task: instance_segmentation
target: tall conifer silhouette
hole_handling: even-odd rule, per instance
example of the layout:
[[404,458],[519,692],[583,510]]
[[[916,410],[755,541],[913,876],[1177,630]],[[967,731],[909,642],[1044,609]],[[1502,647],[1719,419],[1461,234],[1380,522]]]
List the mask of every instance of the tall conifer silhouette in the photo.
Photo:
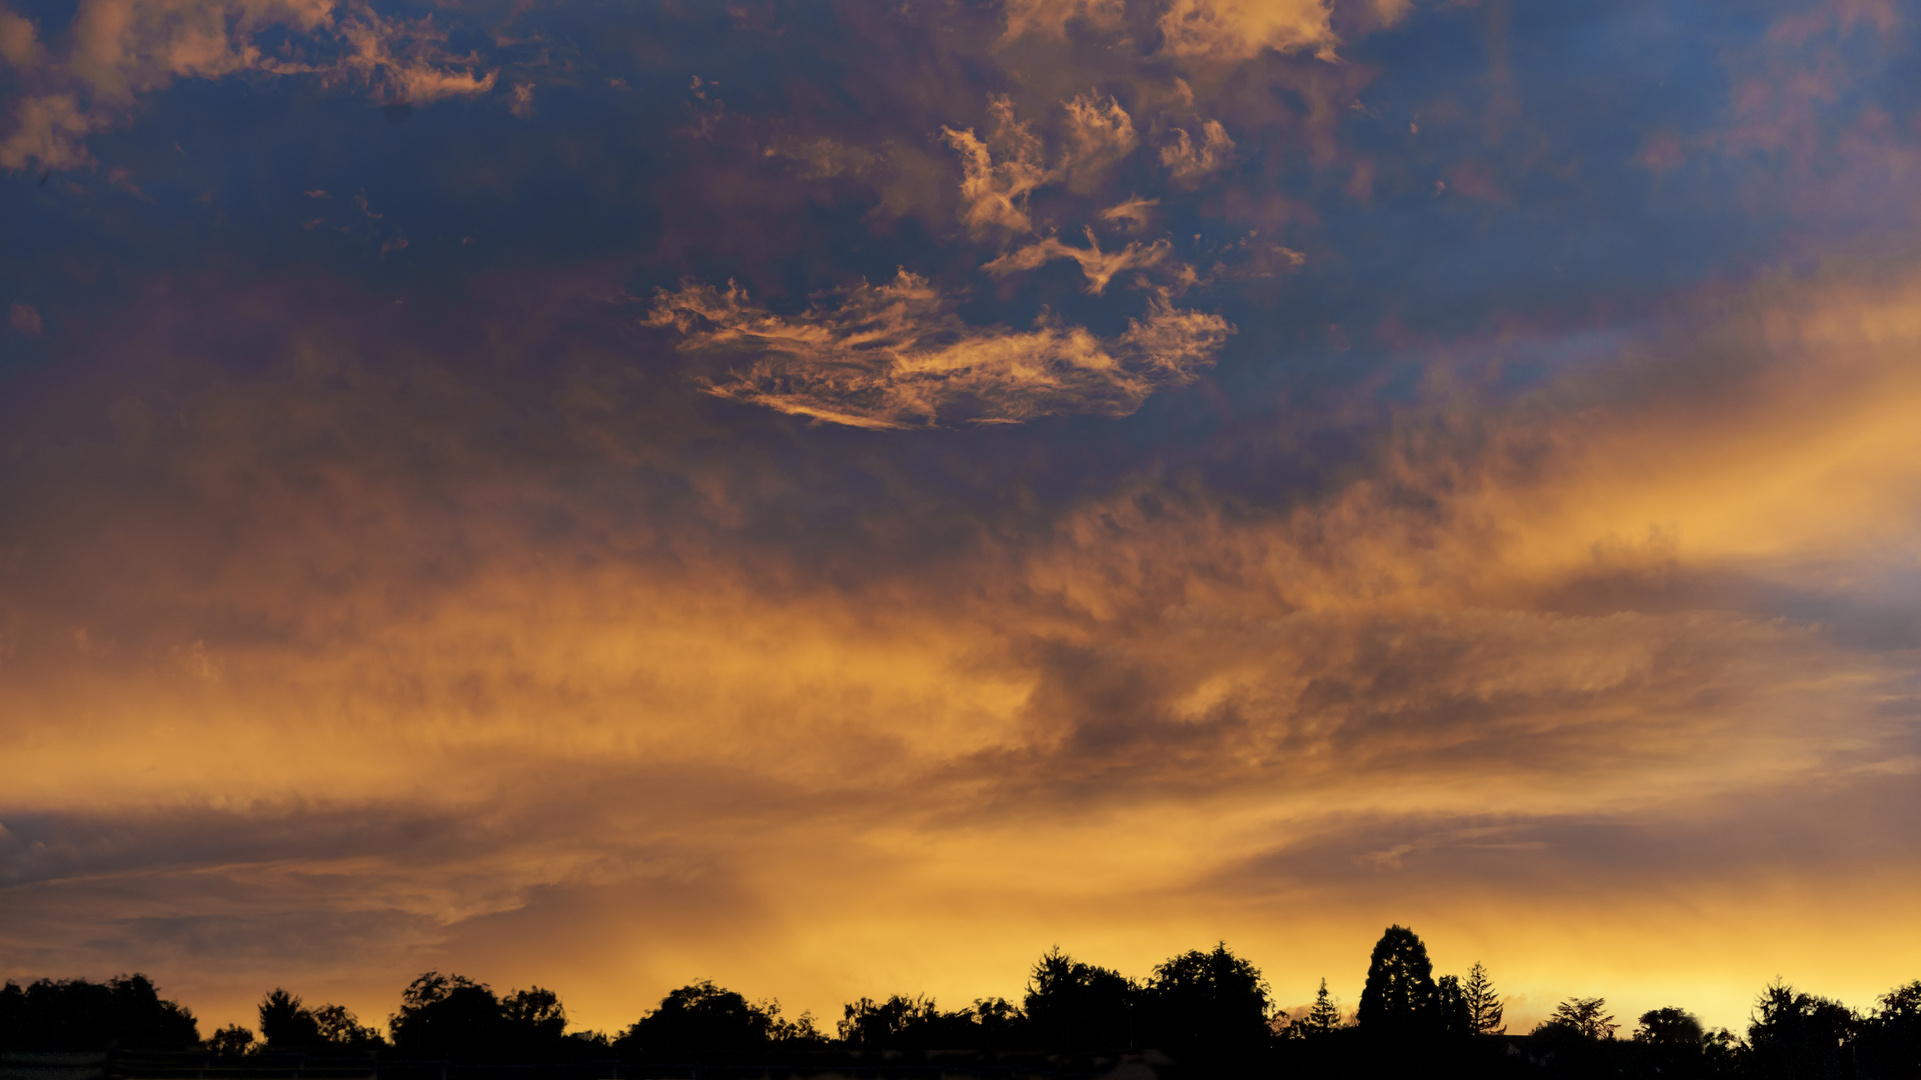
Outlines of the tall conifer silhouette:
[[1478,961],[1472,966],[1463,988],[1468,1007],[1470,1028],[1474,1034],[1505,1034],[1504,1006],[1484,965]]
[[1341,1023],[1341,1013],[1328,991],[1326,979],[1322,977],[1315,1001],[1301,1021],[1299,1025],[1303,1034],[1310,1037],[1322,1035],[1337,1029]]
[[1424,943],[1412,930],[1398,925],[1389,926],[1374,947],[1357,1017],[1362,1029],[1378,1036],[1397,1037],[1432,1034],[1437,1025],[1436,1007],[1437,987]]

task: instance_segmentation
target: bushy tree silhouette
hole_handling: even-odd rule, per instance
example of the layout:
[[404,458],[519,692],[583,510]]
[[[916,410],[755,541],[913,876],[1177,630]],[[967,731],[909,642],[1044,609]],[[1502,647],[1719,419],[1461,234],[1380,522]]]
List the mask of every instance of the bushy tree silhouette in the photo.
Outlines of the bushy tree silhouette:
[[1134,1043],[1132,1011],[1137,990],[1129,979],[1112,970],[1074,960],[1056,948],[1041,957],[1031,972],[1023,1001],[1023,1008],[1034,1045],[1070,1051],[1128,1048]]
[[978,1033],[978,1045],[983,1048],[1006,1048],[1021,1045],[1028,1031],[1027,1018],[1020,1008],[1003,998],[977,999],[973,1004],[973,1022]]
[[1543,1034],[1565,1033],[1580,1038],[1594,1040],[1612,1039],[1619,1026],[1606,1010],[1605,998],[1589,998],[1570,998],[1559,1003],[1548,1019],[1536,1029],[1536,1033]]
[[317,1049],[324,1040],[314,1014],[304,1006],[302,999],[283,988],[276,988],[264,997],[257,1007],[262,1039],[268,1052],[307,1051]]
[[1141,993],[1144,1032],[1148,1043],[1180,1055],[1239,1055],[1255,1050],[1268,1039],[1268,987],[1258,970],[1248,961],[1233,954],[1222,942],[1210,951],[1195,950],[1175,956],[1157,966]]
[[511,993],[503,1002],[487,985],[460,975],[422,974],[403,992],[401,1010],[388,1019],[394,1047],[405,1055],[473,1061],[539,1060],[561,1055],[565,1013],[554,994],[538,987]]
[[1640,1015],[1637,1028],[1632,1036],[1633,1041],[1646,1044],[1700,1046],[1707,1034],[1696,1016],[1678,1007],[1667,1007],[1647,1011]]
[[517,990],[502,998],[500,1005],[504,1026],[504,1037],[509,1055],[526,1060],[537,1059],[560,1041],[566,1028],[566,1013],[554,992],[535,986],[524,990]]
[[935,1050],[993,1049],[1012,1045],[1022,1028],[1023,1015],[1010,1003],[1000,998],[976,1000],[971,1006],[951,1012],[942,1012],[931,997],[893,995],[881,1003],[865,997],[846,1005],[838,1026],[841,1043],[856,1049]]
[[405,1055],[470,1059],[496,1056],[501,1049],[503,1021],[499,1001],[489,987],[459,975],[444,976],[432,971],[417,977],[403,992],[401,1009],[388,1020],[393,1045]]
[[344,1006],[329,1004],[311,1009],[305,1006],[302,999],[282,988],[276,988],[264,997],[258,1007],[259,1022],[266,1052],[359,1052],[378,1048],[384,1043],[376,1030],[360,1025],[355,1014]]
[[737,1054],[762,1048],[775,1038],[779,1021],[777,1011],[749,1003],[741,994],[718,987],[707,979],[671,991],[656,1008],[629,1027],[613,1046],[618,1052],[679,1059],[705,1053]]
[[217,1030],[206,1041],[206,1049],[217,1056],[224,1057],[240,1056],[249,1052],[255,1041],[254,1031],[239,1025],[228,1025]]
[[350,1051],[372,1050],[384,1045],[384,1040],[375,1028],[360,1024],[357,1016],[348,1008],[335,1004],[325,1004],[311,1011],[325,1048]]
[[1862,1077],[1893,1077],[1901,1075],[1902,1071],[1921,1072],[1921,979],[1890,990],[1878,999],[1876,1008],[1860,1023],[1857,1035],[1857,1065]]
[[1357,1015],[1358,1026],[1372,1037],[1395,1040],[1435,1035],[1440,1027],[1437,1011],[1437,987],[1424,943],[1411,929],[1396,924],[1386,930],[1373,949]]
[[199,1044],[198,1026],[191,1011],[170,1000],[160,998],[157,987],[144,975],[138,973],[97,983],[80,980],[38,980],[25,987],[9,980],[0,991],[0,1050],[40,1052],[55,1051],[97,1051],[116,1046],[128,1049],[163,1050],[189,1049]]
[[1838,1080],[1850,1073],[1848,1046],[1861,1026],[1859,1016],[1838,1001],[1798,992],[1778,978],[1760,994],[1748,1030],[1750,1069],[1756,1077],[1801,1080]]

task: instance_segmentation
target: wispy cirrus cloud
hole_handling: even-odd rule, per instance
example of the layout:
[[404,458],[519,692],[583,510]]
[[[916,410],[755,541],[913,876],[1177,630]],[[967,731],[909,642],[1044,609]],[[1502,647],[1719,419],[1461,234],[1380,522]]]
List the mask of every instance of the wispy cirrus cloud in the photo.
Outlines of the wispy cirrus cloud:
[[1081,94],[1065,103],[1066,165],[1071,186],[1090,188],[1101,172],[1119,162],[1138,146],[1139,140],[1131,117],[1111,94],[1104,99],[1094,94]]
[[1017,234],[1033,230],[1026,205],[1033,191],[1060,178],[1060,167],[1045,165],[1042,142],[1028,121],[1016,120],[1012,100],[1001,95],[989,102],[993,125],[986,139],[977,136],[972,128],[961,130],[943,128],[944,139],[960,154],[963,172],[960,189],[962,204],[961,219],[977,239],[997,229]]
[[1203,178],[1224,168],[1231,162],[1236,145],[1219,121],[1207,119],[1200,125],[1200,139],[1193,138],[1185,128],[1175,128],[1173,140],[1162,147],[1159,153],[1161,164],[1167,168],[1176,184],[1187,187],[1196,186]]
[[983,271],[996,276],[1034,270],[1055,259],[1067,259],[1078,263],[1087,281],[1087,292],[1100,295],[1115,276],[1129,269],[1142,269],[1158,265],[1168,258],[1172,246],[1164,239],[1145,245],[1131,241],[1118,251],[1103,252],[1091,227],[1086,232],[1088,247],[1080,248],[1067,244],[1053,236],[1015,249],[981,267]]

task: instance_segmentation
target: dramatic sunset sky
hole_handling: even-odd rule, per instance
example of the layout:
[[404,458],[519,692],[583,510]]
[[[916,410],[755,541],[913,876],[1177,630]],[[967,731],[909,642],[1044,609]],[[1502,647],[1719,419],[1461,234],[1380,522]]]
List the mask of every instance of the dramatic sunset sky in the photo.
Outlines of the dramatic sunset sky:
[[1309,1002],[1321,977],[1351,1006],[1382,928],[1411,924],[1445,973],[1485,961],[1523,1031],[1566,995],[1606,995],[1618,1017],[1673,1003],[1737,1029],[1770,978],[1862,1006],[1921,966],[1921,20],[1897,0],[1059,0],[743,3],[511,0],[0,0],[0,978],[150,976],[213,1025],[241,1021],[275,984],[383,1022],[409,978],[431,968],[560,993],[576,1026],[618,1030],[674,987],[701,977],[830,1021],[858,995],[1013,996],[1048,946],[1139,976],[1170,954],[1223,940],[1263,969],[1282,1007]]

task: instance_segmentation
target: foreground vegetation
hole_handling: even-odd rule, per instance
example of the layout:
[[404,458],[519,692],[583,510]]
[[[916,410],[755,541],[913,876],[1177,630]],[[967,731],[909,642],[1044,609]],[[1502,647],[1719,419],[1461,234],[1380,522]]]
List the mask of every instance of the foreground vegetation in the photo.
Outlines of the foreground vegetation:
[[1138,981],[1052,950],[1035,964],[1019,1005],[998,997],[943,1011],[932,998],[900,995],[848,1003],[830,1033],[810,1015],[788,1020],[778,1007],[702,981],[677,989],[618,1035],[567,1031],[565,1008],[554,993],[537,987],[499,995],[486,985],[457,975],[423,974],[406,988],[383,1033],[336,1004],[311,1007],[285,989],[273,989],[259,1004],[259,1031],[229,1025],[202,1040],[194,1016],[138,974],[99,983],[45,980],[0,990],[0,1051],[197,1050],[238,1064],[289,1055],[373,1055],[385,1062],[428,1060],[484,1065],[611,1061],[767,1064],[828,1068],[853,1061],[1027,1063],[1037,1071],[1101,1069],[1128,1054],[1189,1075],[1700,1077],[1832,1080],[1921,1077],[1921,980],[1892,989],[1865,1012],[1776,983],[1761,990],[1745,1033],[1706,1029],[1680,1006],[1645,1011],[1626,1033],[1601,998],[1569,999],[1529,1033],[1509,1033],[1492,977],[1478,962],[1466,975],[1435,977],[1424,944],[1412,931],[1395,925],[1375,945],[1359,1007],[1349,1016],[1329,996],[1324,979],[1315,1003],[1295,1016],[1274,1008],[1260,971],[1223,945],[1170,958]]

